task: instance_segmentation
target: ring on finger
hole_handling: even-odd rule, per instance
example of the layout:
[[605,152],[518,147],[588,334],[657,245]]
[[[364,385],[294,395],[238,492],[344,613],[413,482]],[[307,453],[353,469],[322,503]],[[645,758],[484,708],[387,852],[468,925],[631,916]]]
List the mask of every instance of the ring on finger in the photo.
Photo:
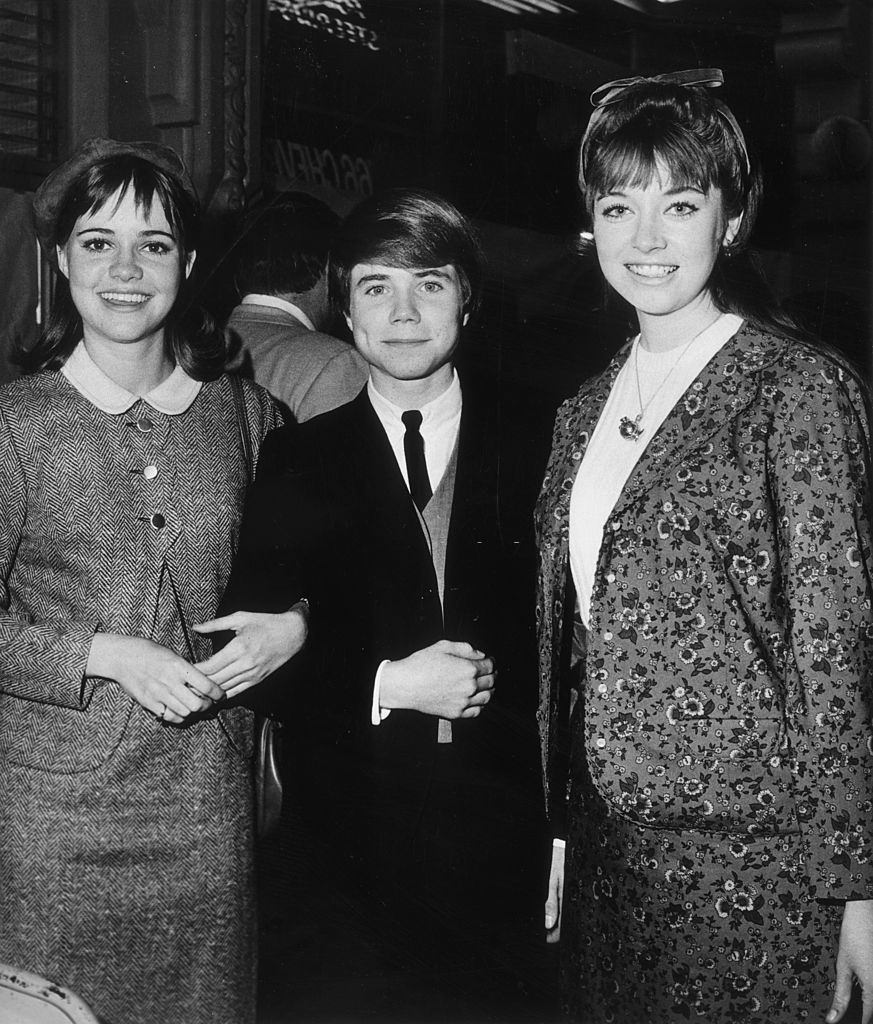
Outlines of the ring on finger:
[[167,708],[165,704],[160,704],[161,709],[160,714],[155,714],[159,721],[164,722],[166,714]]

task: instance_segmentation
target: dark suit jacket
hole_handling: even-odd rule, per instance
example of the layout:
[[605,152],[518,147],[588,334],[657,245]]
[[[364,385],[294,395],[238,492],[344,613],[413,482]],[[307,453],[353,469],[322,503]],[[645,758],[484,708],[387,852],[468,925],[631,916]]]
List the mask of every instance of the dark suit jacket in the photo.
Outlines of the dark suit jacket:
[[[424,823],[435,779],[446,773],[459,784],[456,845],[479,842],[486,826],[495,844],[523,846],[536,830],[542,807],[535,709],[537,688],[534,618],[535,552],[531,517],[548,448],[549,420],[518,401],[497,401],[471,382],[464,381],[456,482],[446,558],[443,622],[434,568],[414,507],[386,436],[364,390],[352,403],[307,422],[276,430],[265,443],[243,528],[237,565],[226,605],[279,611],[301,594],[311,600],[311,631],[305,652],[260,690],[289,723],[293,787],[299,790],[305,814],[327,835],[334,834],[361,864],[390,876],[400,870]],[[454,743],[438,749],[436,719],[413,711],[395,711],[378,727],[370,723],[374,675],[382,659],[400,659],[443,638],[467,641],[497,659],[498,677],[494,697],[479,718],[453,722]],[[465,800],[476,828],[461,827]]]

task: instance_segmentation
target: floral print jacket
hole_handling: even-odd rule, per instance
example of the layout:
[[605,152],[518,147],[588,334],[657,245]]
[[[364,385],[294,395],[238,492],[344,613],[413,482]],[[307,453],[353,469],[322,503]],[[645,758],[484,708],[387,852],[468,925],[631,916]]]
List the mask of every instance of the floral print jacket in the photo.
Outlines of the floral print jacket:
[[[612,812],[645,827],[739,836],[791,835],[800,841],[806,862],[804,875],[812,897],[873,898],[873,796],[871,552],[869,505],[869,430],[862,389],[850,370],[824,350],[743,327],[707,365],[652,438],[607,522],[599,555],[584,665],[585,708],[584,745],[592,781]],[[601,411],[628,349],[558,410],[552,452],[537,510],[541,560],[538,605],[541,681],[540,719],[547,779],[551,775],[572,613],[568,591],[568,519],[572,481]]]

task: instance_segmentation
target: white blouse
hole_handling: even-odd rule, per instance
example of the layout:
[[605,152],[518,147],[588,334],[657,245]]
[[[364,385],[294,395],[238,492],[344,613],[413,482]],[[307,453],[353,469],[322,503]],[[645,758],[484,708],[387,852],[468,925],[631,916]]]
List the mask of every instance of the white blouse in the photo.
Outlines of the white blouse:
[[[669,413],[714,355],[736,334],[743,322],[742,318],[733,314],[723,314],[679,353],[674,349],[661,353],[651,352],[639,345],[639,336],[634,339],[632,351],[616,378],[580,465],[572,488],[569,521],[569,544],[570,566],[577,597],[577,608],[583,623],[588,627],[591,595],[605,524],[637,462]],[[634,419],[640,411],[640,390],[644,412],[639,423],[642,432],[636,440],[623,437],[619,431],[622,418]]]

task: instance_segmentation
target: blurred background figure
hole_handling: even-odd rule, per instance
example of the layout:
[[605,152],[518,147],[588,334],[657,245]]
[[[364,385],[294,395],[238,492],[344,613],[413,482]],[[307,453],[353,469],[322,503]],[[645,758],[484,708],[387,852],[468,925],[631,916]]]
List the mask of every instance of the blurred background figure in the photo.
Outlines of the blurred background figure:
[[327,286],[328,252],[340,218],[323,202],[304,193],[292,192],[270,200],[255,210],[241,241],[235,279],[242,298],[228,319],[227,330],[241,346],[235,368],[269,390],[299,422],[343,404],[357,395],[367,378],[367,366],[351,345],[324,332],[331,320]]

